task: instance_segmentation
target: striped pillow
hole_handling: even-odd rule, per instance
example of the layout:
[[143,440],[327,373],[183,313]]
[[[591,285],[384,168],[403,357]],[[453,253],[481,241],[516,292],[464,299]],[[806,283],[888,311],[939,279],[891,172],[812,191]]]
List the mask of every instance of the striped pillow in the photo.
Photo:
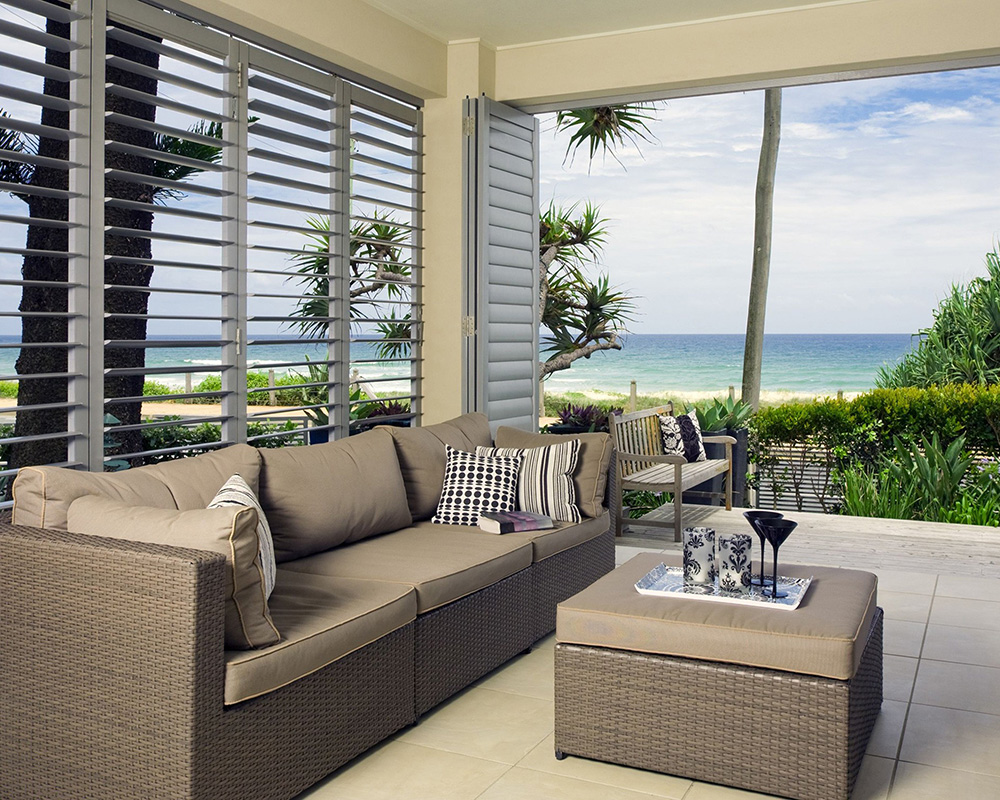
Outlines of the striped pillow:
[[477,446],[476,455],[495,456],[521,456],[521,464],[518,480],[518,510],[550,516],[554,520],[579,523],[582,516],[576,502],[576,494],[573,476],[579,459],[580,442],[577,438],[554,445],[523,449],[515,448],[492,448]]
[[276,578],[276,564],[273,540],[265,514],[254,491],[238,473],[226,481],[209,504],[207,508],[217,508],[227,506],[243,506],[255,508],[257,512],[257,533],[260,561],[262,567],[265,598],[269,598],[273,590]]

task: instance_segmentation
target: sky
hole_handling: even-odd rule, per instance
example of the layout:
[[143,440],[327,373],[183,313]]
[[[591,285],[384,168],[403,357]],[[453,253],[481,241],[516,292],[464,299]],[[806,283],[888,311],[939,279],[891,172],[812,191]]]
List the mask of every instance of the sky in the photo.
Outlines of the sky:
[[[932,322],[932,311],[951,285],[985,273],[984,257],[1000,236],[1000,68],[980,69],[789,88],[783,90],[781,139],[775,187],[773,241],[766,323],[768,333],[912,333]],[[586,200],[599,204],[610,225],[601,270],[636,297],[638,316],[629,329],[637,333],[742,333],[745,329],[753,244],[754,197],[763,113],[763,91],[677,99],[660,105],[650,126],[656,140],[618,151],[621,165],[609,156],[590,163],[582,150],[571,163],[564,162],[567,134],[557,134],[551,114],[542,118],[540,200],[567,206]]]

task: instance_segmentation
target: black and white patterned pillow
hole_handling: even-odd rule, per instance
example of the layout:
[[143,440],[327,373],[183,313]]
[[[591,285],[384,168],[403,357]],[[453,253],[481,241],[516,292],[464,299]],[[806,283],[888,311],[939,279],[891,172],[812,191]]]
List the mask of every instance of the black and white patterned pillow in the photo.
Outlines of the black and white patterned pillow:
[[226,481],[209,504],[207,508],[215,508],[238,505],[256,509],[258,521],[256,529],[260,561],[263,573],[264,597],[269,598],[273,590],[276,578],[276,561],[272,536],[266,516],[254,491],[238,473]]
[[513,511],[516,505],[518,475],[521,462],[520,457],[486,457],[458,450],[446,444],[446,466],[441,498],[432,523],[477,526],[480,513]]
[[576,494],[573,476],[579,458],[580,440],[573,439],[555,445],[530,448],[493,448],[478,446],[475,454],[482,456],[521,457],[517,494],[517,509],[523,511],[546,515],[555,520],[579,523],[582,517],[576,503]]
[[663,442],[664,454],[682,456],[689,462],[706,460],[706,455],[696,411],[693,409],[686,414],[677,416],[665,415],[659,415],[659,420]]

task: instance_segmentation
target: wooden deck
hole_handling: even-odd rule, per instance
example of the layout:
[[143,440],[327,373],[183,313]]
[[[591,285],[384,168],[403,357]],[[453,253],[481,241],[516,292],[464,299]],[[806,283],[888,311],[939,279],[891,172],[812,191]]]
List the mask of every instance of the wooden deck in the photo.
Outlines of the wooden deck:
[[[793,511],[784,513],[787,518],[796,520],[800,525],[781,548],[779,554],[780,561],[859,568],[958,575],[973,577],[1000,578],[1000,528],[964,525],[842,516]],[[683,526],[704,525],[724,532],[752,532],[740,509],[726,510],[720,507],[684,505]],[[661,528],[645,527],[637,520],[631,522],[618,542],[619,549],[680,549],[680,544],[672,541],[672,532]],[[655,512],[659,518],[673,520],[672,508],[666,507]],[[755,542],[755,554],[760,552]]]

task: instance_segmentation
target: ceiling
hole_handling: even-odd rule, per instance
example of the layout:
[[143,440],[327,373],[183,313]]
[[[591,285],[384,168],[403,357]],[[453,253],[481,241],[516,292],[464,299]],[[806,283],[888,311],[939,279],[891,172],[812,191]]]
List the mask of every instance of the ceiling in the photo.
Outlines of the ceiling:
[[495,47],[509,47],[522,44],[682,24],[714,19],[756,15],[800,8],[868,1],[864,0],[439,0],[364,0],[369,4],[442,41],[479,39]]

